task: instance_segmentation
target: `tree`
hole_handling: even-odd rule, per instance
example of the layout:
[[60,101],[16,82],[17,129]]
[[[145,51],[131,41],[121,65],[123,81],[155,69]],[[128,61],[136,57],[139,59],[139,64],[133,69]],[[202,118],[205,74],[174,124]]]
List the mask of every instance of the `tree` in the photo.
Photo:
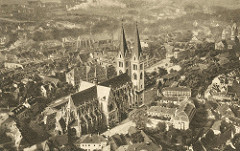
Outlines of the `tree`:
[[161,77],[167,74],[168,74],[167,70],[163,68],[159,67],[158,70],[159,76]]
[[223,133],[227,130],[233,126],[232,124],[228,123],[224,120],[221,122],[220,130],[222,134]]
[[131,141],[134,143],[140,143],[144,141],[144,137],[142,136],[140,132],[139,132],[132,134],[131,139]]
[[39,31],[38,31],[34,33],[33,38],[34,41],[44,41],[45,40],[45,36],[44,33],[43,33]]
[[235,133],[234,139],[233,137],[232,142],[234,146],[236,149],[236,150],[240,150],[240,133],[236,134]]
[[158,84],[157,88],[160,89],[162,89],[163,85],[161,81],[159,81]]
[[170,59],[170,63],[171,63],[175,64],[179,62],[178,61],[176,58],[172,57]]
[[157,125],[157,129],[160,130],[158,131],[162,133],[165,132],[167,127],[166,128],[166,123],[163,122],[159,122]]
[[148,117],[146,111],[145,111],[142,109],[135,109],[137,110],[132,110],[134,111],[130,112],[129,117],[129,119],[133,121],[136,125],[136,126],[138,129],[142,129],[146,127],[146,123],[148,122]]
[[157,77],[157,75],[158,75],[156,71],[154,71],[149,75],[152,77]]
[[209,142],[213,141],[213,140],[215,136],[213,130],[210,129],[207,133],[205,137],[206,137],[207,142]]

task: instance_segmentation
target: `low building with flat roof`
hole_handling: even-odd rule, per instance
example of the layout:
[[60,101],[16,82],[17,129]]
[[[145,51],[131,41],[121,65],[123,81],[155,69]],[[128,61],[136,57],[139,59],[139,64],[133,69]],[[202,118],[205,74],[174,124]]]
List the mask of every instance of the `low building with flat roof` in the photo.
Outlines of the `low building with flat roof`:
[[162,89],[162,92],[165,97],[187,97],[187,98],[191,97],[191,89],[186,87],[166,87]]

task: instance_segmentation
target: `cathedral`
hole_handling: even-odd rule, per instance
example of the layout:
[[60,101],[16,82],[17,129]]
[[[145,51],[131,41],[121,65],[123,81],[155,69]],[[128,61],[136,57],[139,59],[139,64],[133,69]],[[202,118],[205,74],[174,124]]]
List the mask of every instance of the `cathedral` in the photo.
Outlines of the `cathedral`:
[[136,93],[137,94],[135,99],[139,104],[139,105],[143,103],[144,101],[144,94],[143,92],[145,87],[144,84],[144,61],[143,54],[140,42],[139,34],[138,29],[136,24],[135,40],[134,44],[134,48],[131,53],[131,55],[129,51],[128,52],[128,48],[126,40],[125,33],[123,26],[122,25],[120,44],[120,50],[118,53],[116,60],[117,64],[116,66],[117,74],[119,75],[123,74],[127,74],[131,77],[132,87]]
[[[45,124],[48,124],[47,120],[50,115],[54,113],[56,118],[55,121],[58,126],[56,134],[60,134],[64,133],[68,130],[73,130],[76,134],[78,136],[89,133],[99,132],[104,129],[110,128],[115,126],[127,117],[128,112],[132,109],[141,106],[144,102],[144,63],[143,54],[140,42],[139,34],[137,24],[136,27],[134,47],[131,53],[128,48],[124,29],[122,25],[120,43],[118,55],[116,57],[116,65],[117,76],[113,78],[103,82],[99,83],[97,77],[95,78],[93,83],[86,81],[81,81],[79,85],[79,92],[68,96],[54,102],[47,108],[43,114],[45,115]],[[62,128],[61,129],[61,125],[67,125]],[[60,120],[61,123],[65,122],[65,124],[59,124]]]

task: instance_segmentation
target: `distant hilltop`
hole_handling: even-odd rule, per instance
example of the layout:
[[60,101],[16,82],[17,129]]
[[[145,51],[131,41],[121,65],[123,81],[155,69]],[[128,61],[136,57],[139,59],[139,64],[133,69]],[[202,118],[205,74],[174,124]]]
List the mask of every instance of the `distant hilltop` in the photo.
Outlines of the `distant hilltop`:
[[14,4],[21,5],[25,5],[29,3],[30,2],[37,2],[38,1],[44,3],[62,3],[62,0],[0,0],[0,5],[16,5]]
[[83,9],[87,9],[93,7],[116,7],[125,8],[126,6],[125,4],[120,2],[116,0],[85,0],[85,1],[79,4],[74,5],[74,6],[66,8],[70,11],[72,10]]

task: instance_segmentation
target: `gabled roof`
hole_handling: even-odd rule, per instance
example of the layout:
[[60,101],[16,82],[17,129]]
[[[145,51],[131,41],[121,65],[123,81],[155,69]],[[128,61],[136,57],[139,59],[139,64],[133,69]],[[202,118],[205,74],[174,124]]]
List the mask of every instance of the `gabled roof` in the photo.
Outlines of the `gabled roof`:
[[48,115],[46,120],[46,124],[53,124],[54,122],[54,125],[53,130],[55,128],[56,118],[57,114],[55,113]]
[[98,98],[101,99],[108,100],[109,96],[110,96],[111,88],[110,87],[106,87],[98,85],[97,88],[98,94]]
[[116,88],[121,86],[127,83],[127,82],[131,82],[131,78],[129,77],[127,73],[123,73],[125,74],[122,74],[118,76],[108,80],[99,84],[99,85],[109,87]]
[[223,121],[220,120],[216,120],[218,121],[215,121],[211,128],[213,130],[220,130],[221,122]]
[[126,139],[125,139],[124,135],[114,134],[116,135],[114,135],[110,137],[110,141],[116,145],[118,147],[122,146],[123,145],[127,145]]
[[68,135],[66,134],[62,135],[60,135],[50,138],[54,143],[55,144],[59,146],[66,145],[68,142]]
[[84,104],[84,103],[92,100],[97,98],[97,88],[98,87],[94,86],[92,87],[91,87],[78,93],[72,95],[71,97],[75,106],[78,106]]
[[98,135],[89,135],[85,137],[81,142],[82,143],[95,143],[93,144],[98,143],[99,143],[99,144],[103,142],[106,142],[107,141],[106,138],[102,137],[104,136]]
[[224,104],[223,104],[218,107],[218,111],[222,116],[229,117],[234,117],[235,116],[230,107],[228,106],[230,105]]
[[79,90],[80,92],[90,88],[94,86],[95,84],[90,82],[82,81],[81,81]]
[[56,85],[57,85],[57,84],[60,80],[56,78],[45,76],[39,76],[41,77],[43,82],[45,83],[46,82],[50,82]]
[[128,151],[134,151],[132,150],[139,151],[161,151],[162,149],[162,147],[157,145],[152,142],[145,142],[141,143],[138,143],[130,145],[129,146],[127,150]]
[[59,110],[60,109],[68,103],[70,96],[66,96],[64,97],[63,97],[57,100],[53,103],[50,104],[49,107],[54,108]]

